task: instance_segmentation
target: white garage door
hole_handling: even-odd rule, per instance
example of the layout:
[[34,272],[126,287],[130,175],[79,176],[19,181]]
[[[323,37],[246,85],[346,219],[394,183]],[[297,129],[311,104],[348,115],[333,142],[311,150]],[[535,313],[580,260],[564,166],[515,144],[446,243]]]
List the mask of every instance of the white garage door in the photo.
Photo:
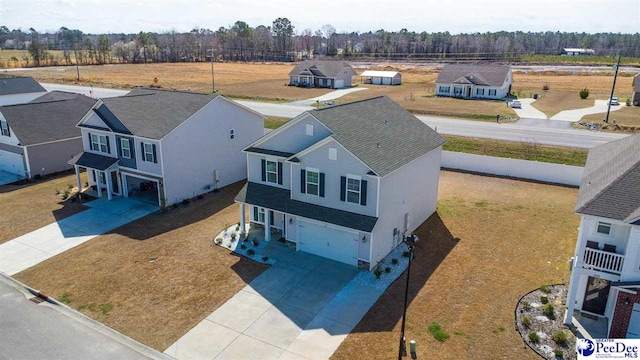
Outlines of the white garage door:
[[303,221],[299,221],[298,226],[298,249],[313,254],[341,262],[351,265],[357,266],[358,237],[356,233],[352,233],[332,228]]
[[633,339],[640,339],[640,304],[634,304],[632,312],[630,319],[626,338]]
[[24,177],[25,175],[24,161],[21,155],[0,150],[0,171],[4,171]]
[[335,88],[343,88],[344,86],[344,80],[335,80],[334,87]]
[[383,79],[382,77],[382,84],[385,85],[391,85],[392,78],[388,77],[384,77]]

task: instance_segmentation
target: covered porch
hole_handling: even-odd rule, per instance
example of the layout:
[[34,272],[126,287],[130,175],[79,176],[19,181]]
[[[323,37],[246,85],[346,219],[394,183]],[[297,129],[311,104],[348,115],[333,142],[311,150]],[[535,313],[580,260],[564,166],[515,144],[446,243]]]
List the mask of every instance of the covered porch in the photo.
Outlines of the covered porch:
[[118,159],[110,157],[84,152],[69,160],[69,164],[74,165],[77,185],[79,189],[83,188],[80,176],[81,168],[86,169],[89,188],[96,191],[96,196],[101,199],[105,192],[109,201],[115,196],[122,196],[122,181],[118,169]]

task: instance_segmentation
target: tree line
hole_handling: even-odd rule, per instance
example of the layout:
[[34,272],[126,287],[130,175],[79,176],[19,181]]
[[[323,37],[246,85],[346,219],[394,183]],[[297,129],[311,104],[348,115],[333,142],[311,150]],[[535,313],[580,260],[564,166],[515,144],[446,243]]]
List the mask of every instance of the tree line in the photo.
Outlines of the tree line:
[[623,57],[640,57],[640,34],[555,32],[494,32],[451,34],[447,32],[417,32],[404,29],[399,31],[339,32],[331,25],[327,24],[316,30],[306,29],[298,31],[287,18],[278,18],[269,25],[249,26],[245,21],[237,21],[230,27],[221,27],[216,30],[196,28],[188,32],[167,31],[163,32],[140,32],[136,34],[85,34],[81,30],[62,27],[56,32],[39,32],[31,27],[28,31],[0,26],[0,49],[29,50],[19,60],[16,56],[11,60],[27,66],[121,63],[226,61],[296,61],[308,58],[336,58],[352,60],[362,59],[425,60],[432,59],[518,61],[521,56],[527,54],[560,54],[565,47],[592,48],[598,56],[613,56],[619,51]]

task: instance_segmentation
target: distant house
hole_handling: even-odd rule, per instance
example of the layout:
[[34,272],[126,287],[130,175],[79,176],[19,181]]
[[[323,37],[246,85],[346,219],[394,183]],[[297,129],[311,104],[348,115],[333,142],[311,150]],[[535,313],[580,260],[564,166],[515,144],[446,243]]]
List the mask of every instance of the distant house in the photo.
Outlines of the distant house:
[[510,92],[513,81],[511,67],[504,65],[479,65],[457,64],[446,64],[440,72],[435,84],[436,95],[441,96],[468,98],[497,99],[501,99],[508,95]]
[[640,135],[633,135],[590,149],[576,203],[575,211],[581,218],[575,250],[571,263],[571,274],[566,304],[567,308],[565,323],[570,325],[575,311],[585,314],[607,324],[608,338],[640,338],[640,192],[637,188],[640,184]]
[[294,86],[308,87],[331,88],[337,89],[352,86],[352,76],[358,75],[354,70],[346,61],[331,61],[305,60],[297,65],[289,74],[290,80],[289,85]]
[[633,82],[633,91],[631,99],[632,104],[636,106],[640,106],[640,74],[636,74],[634,77]]
[[396,71],[382,71],[366,70],[360,75],[363,79],[362,82],[363,84],[386,85],[400,85],[402,82],[402,77],[400,73]]
[[595,51],[593,49],[579,48],[564,48],[562,51],[561,55],[572,56],[577,56],[594,55]]
[[102,99],[91,108],[77,125],[81,130],[83,146],[80,153],[69,162],[75,169],[77,175],[82,167],[88,171],[88,183],[97,191],[98,197],[102,197],[104,192],[109,200],[115,196],[136,197],[161,206],[167,206],[246,178],[246,157],[241,150],[264,134],[263,116],[223,96],[185,92],[138,88],[124,96]]
[[43,95],[47,92],[40,84],[31,77],[6,77],[4,78],[0,78],[0,106],[8,105],[21,104],[27,103]]
[[82,142],[80,130],[75,126],[83,117],[96,101],[83,95],[54,91],[38,98],[27,104],[10,105],[0,107],[0,170],[15,174],[19,177],[26,178],[68,170],[72,168],[68,163],[70,159],[82,150]]

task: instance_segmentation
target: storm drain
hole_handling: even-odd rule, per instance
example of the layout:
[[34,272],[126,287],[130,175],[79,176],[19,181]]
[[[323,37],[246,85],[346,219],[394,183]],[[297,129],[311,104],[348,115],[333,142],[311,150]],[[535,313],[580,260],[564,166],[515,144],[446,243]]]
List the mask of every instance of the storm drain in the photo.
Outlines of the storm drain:
[[30,299],[28,299],[32,302],[36,304],[39,304],[45,301],[46,301],[46,300],[40,297],[34,297]]

